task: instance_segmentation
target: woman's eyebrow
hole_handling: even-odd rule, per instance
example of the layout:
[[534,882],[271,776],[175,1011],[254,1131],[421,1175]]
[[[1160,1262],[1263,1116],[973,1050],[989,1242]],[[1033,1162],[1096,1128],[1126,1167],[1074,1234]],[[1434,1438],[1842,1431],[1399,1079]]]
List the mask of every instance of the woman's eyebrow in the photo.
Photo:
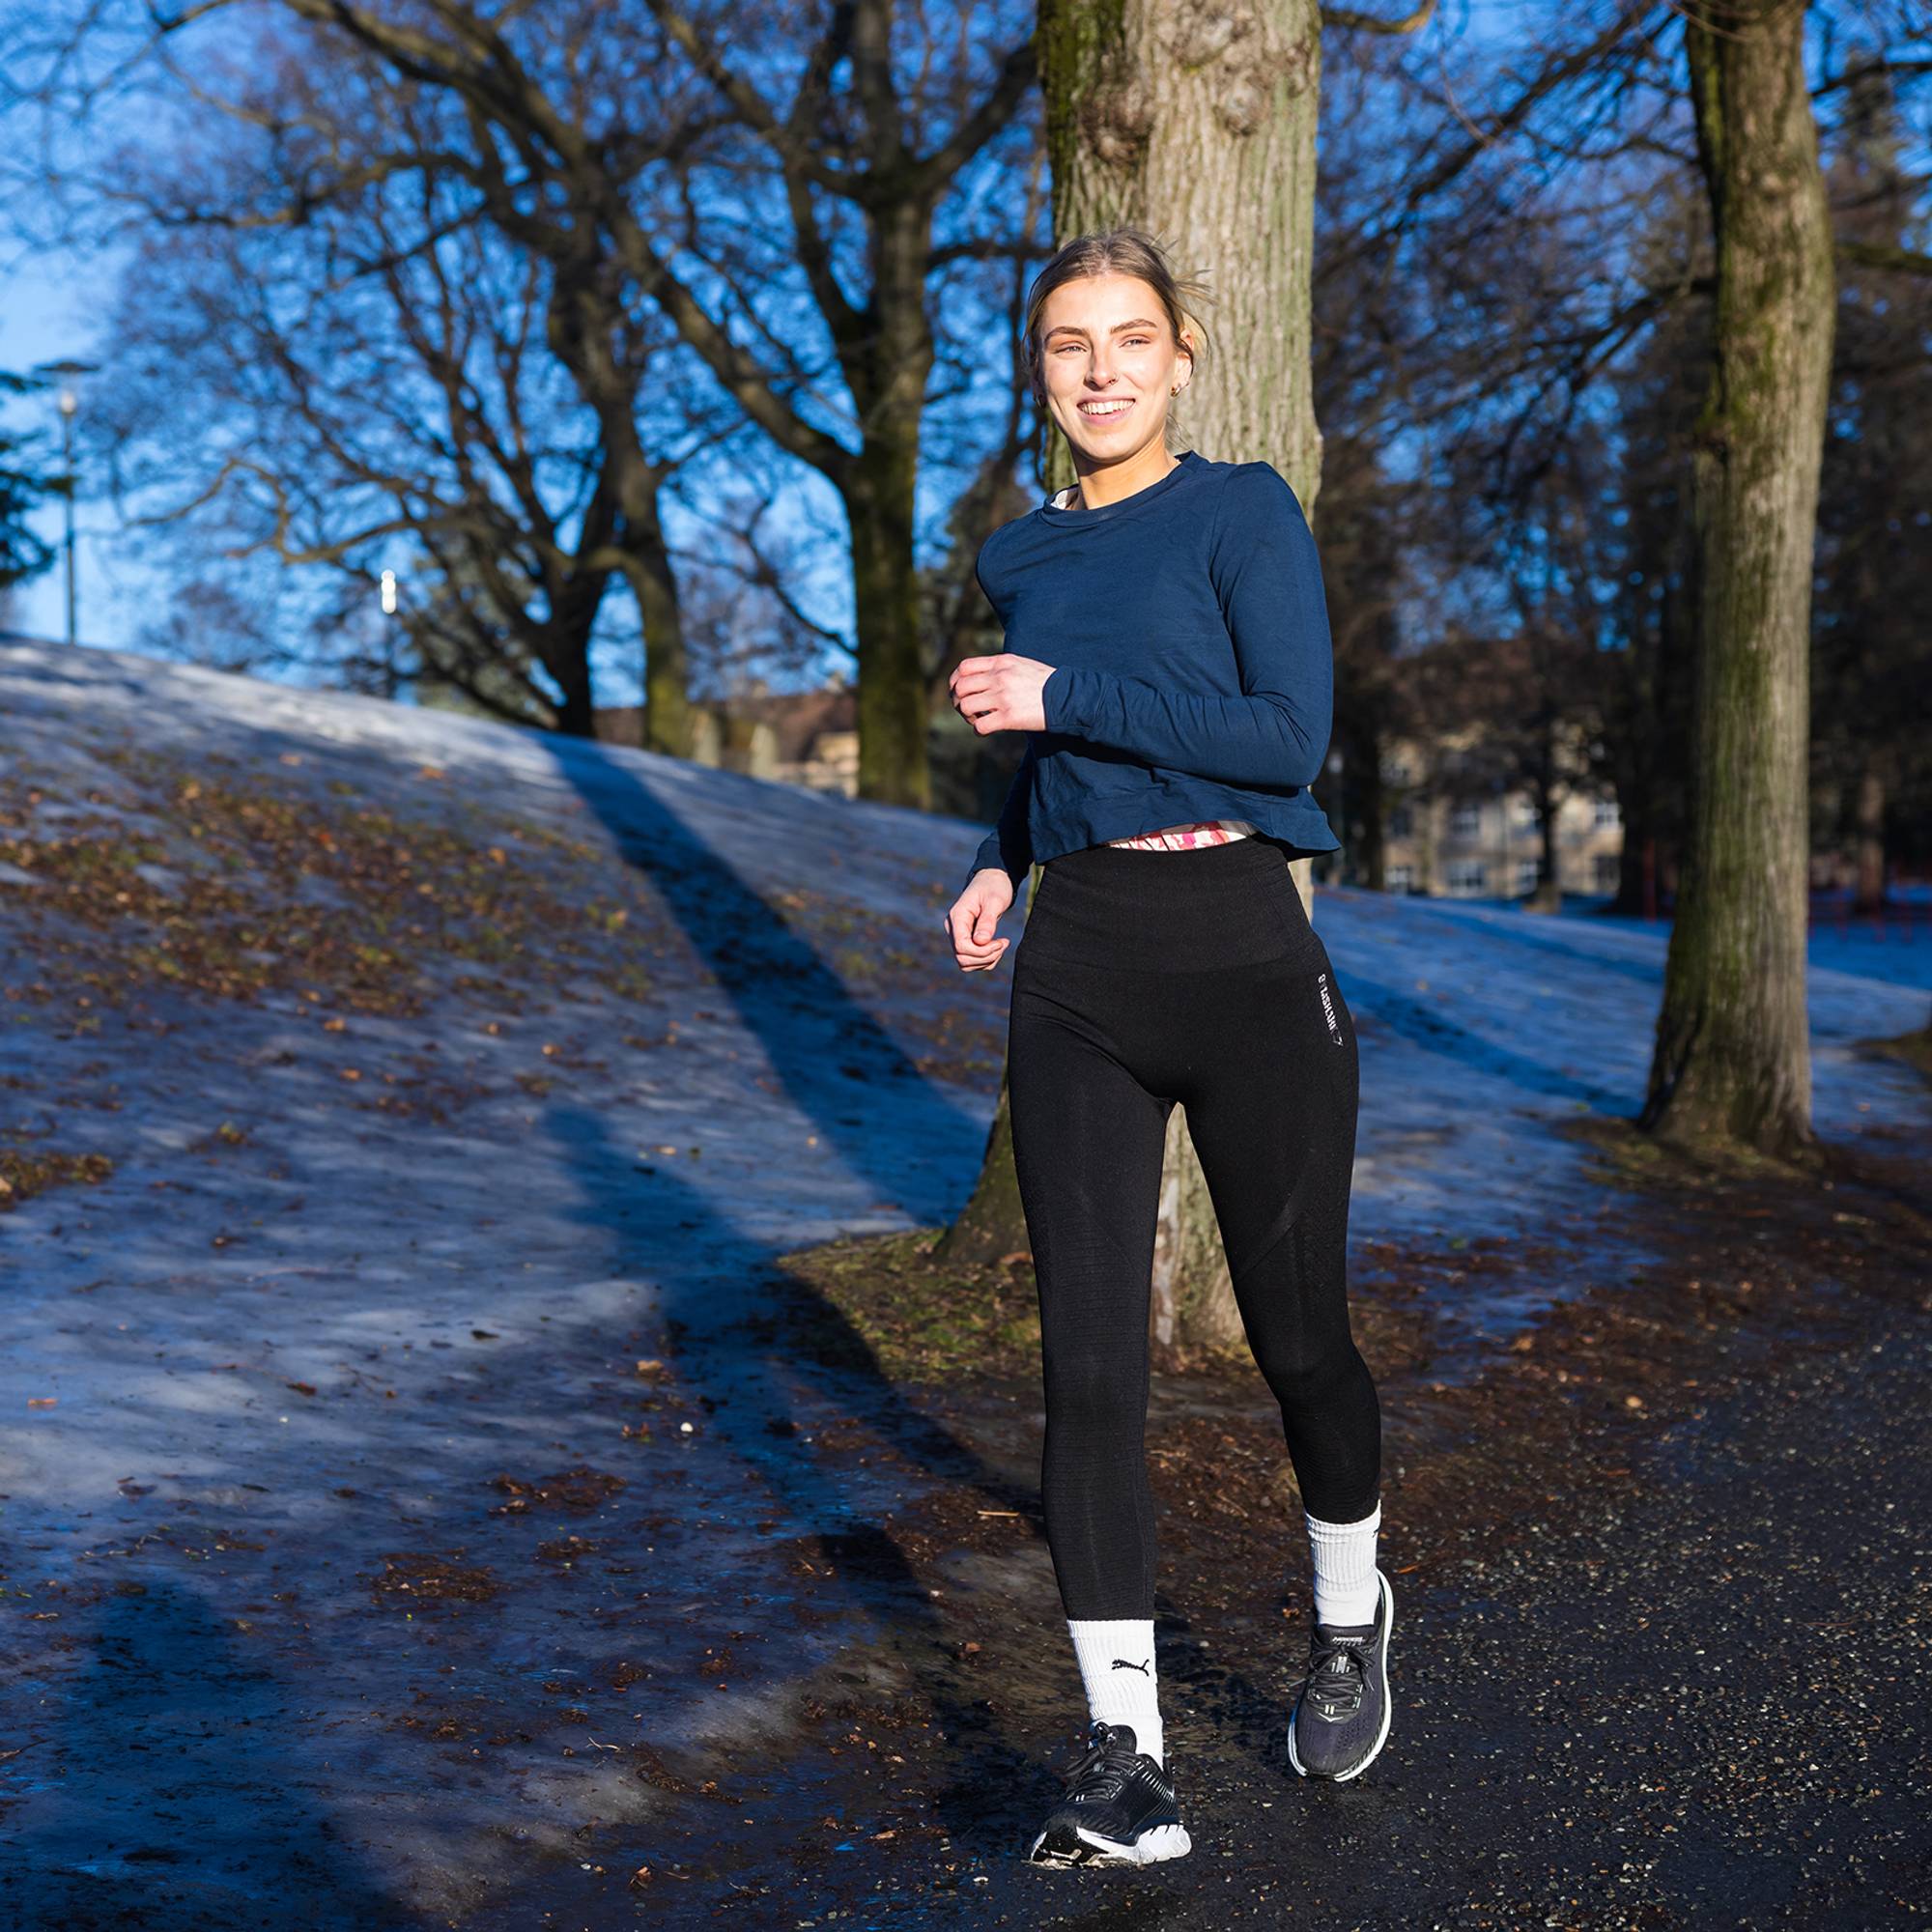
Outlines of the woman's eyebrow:
[[[1115,324],[1108,333],[1117,333],[1129,328],[1152,329],[1157,327],[1156,324],[1147,319],[1136,319]],[[1085,327],[1072,325],[1058,325],[1047,332],[1047,340],[1063,333],[1070,333],[1085,337],[1091,333]]]

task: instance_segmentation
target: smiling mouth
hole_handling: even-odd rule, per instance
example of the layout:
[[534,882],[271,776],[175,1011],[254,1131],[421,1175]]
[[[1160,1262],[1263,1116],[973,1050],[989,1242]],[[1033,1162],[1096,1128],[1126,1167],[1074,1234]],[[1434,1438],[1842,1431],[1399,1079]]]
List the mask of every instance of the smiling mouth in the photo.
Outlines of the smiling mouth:
[[1124,401],[1092,405],[1083,403],[1078,406],[1079,412],[1085,419],[1097,422],[1109,422],[1123,416],[1134,407],[1132,399]]

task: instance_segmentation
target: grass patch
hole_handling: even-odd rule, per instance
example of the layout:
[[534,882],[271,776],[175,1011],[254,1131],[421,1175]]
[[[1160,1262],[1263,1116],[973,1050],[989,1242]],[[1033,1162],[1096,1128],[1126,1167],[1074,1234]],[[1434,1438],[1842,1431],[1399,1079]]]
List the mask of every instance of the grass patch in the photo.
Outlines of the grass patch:
[[921,1229],[837,1240],[789,1252],[778,1261],[797,1289],[786,1321],[792,1337],[823,1361],[865,1370],[874,1366],[895,1383],[938,1383],[967,1376],[1022,1378],[1038,1374],[1039,1325],[1034,1273],[1029,1261],[975,1265],[934,1264],[929,1254],[943,1230]]
[[1874,1058],[1897,1060],[1913,1067],[1924,1078],[1932,1081],[1932,1025],[1894,1037],[1865,1039],[1857,1043],[1857,1049]]

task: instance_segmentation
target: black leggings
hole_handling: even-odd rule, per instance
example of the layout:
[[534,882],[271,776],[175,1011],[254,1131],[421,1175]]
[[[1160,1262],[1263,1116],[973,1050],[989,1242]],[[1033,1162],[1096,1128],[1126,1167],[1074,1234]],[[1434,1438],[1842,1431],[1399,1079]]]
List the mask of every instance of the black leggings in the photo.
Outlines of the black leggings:
[[1092,845],[1047,862],[1014,953],[1008,1050],[1013,1152],[1040,1297],[1046,1422],[1041,1483],[1047,1534],[1065,1614],[1072,1619],[1148,1618],[1153,1614],[1154,1521],[1144,1451],[1151,1289],[1165,1126],[1179,1102],[1207,1180],[1249,1344],[1280,1408],[1303,1506],[1324,1520],[1357,1521],[1378,1504],[1381,1433],[1376,1386],[1351,1336],[1346,1295],[1346,1236],[1357,1116],[1358,1064],[1354,1027],[1321,941],[1310,926],[1282,843],[1260,835],[1179,852]]

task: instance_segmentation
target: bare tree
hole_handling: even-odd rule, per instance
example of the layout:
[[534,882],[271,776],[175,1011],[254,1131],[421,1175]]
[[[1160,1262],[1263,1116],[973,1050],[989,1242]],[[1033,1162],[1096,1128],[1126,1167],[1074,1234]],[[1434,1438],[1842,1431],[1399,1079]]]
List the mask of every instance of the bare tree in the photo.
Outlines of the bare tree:
[[1687,17],[1685,33],[1700,163],[1710,196],[1717,261],[1712,381],[1696,434],[1691,494],[1700,598],[1691,811],[1643,1122],[1660,1138],[1692,1146],[1716,1142],[1793,1154],[1811,1142],[1808,1023],[1805,1002],[1809,608],[1820,470],[1834,320],[1833,236],[1804,63],[1803,0],[1745,0]]
[[[289,192],[209,212],[215,220],[299,225],[321,205],[369,181],[438,180],[473,196],[477,215],[545,267],[550,290],[545,338],[598,421],[616,518],[639,537],[653,526],[658,473],[646,455],[635,376],[620,350],[640,309],[663,319],[735,414],[831,485],[846,514],[860,685],[861,791],[870,797],[926,805],[929,694],[921,646],[914,529],[921,430],[933,366],[934,284],[1011,260],[1018,239],[975,225],[960,181],[1007,132],[1032,77],[1032,48],[1022,26],[988,59],[984,8],[916,16],[885,0],[836,0],[804,17],[778,4],[684,9],[668,0],[564,0],[540,10],[433,0],[403,10],[354,0],[267,0],[252,13],[288,28],[280,59],[340,61],[351,49],[380,67],[397,96],[417,102],[412,128],[371,127],[354,156],[321,155]],[[132,0],[88,0],[71,22],[14,8],[22,43],[40,57],[39,98],[72,124],[102,100],[103,72],[163,71],[199,112],[260,119],[233,74],[196,58],[237,0],[150,10]],[[655,744],[683,751],[681,662],[656,647],[677,613],[669,581],[642,554],[623,561],[653,654],[647,683]]]
[[1932,668],[1925,640],[1924,614],[1932,605],[1932,282],[1883,263],[1886,250],[1910,251],[1925,227],[1917,213],[1926,176],[1910,165],[1910,149],[1889,75],[1870,73],[1851,93],[1847,120],[1827,176],[1838,233],[1872,249],[1881,265],[1846,260],[1840,274],[1833,395],[1821,485],[1820,540],[1813,607],[1812,733],[1813,823],[1824,836],[1850,849],[1856,910],[1871,914],[1885,907],[1890,864],[1932,857]]

